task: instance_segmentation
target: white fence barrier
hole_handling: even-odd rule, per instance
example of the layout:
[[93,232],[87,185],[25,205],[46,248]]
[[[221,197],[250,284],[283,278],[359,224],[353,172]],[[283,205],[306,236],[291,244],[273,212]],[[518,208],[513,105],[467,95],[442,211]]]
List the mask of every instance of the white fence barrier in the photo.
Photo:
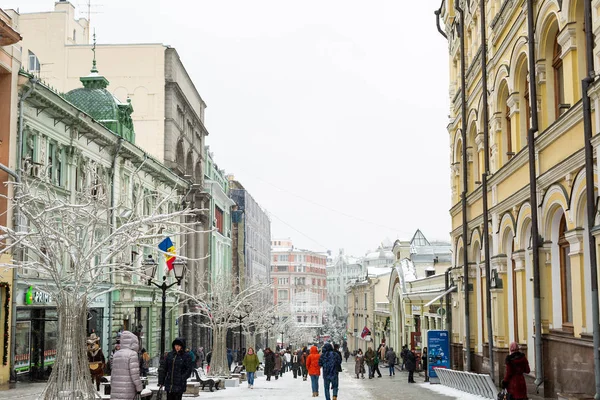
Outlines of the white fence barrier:
[[489,375],[479,374],[440,368],[434,368],[436,372],[441,384],[459,390],[472,394],[481,396],[490,399],[497,399],[498,391],[494,383]]

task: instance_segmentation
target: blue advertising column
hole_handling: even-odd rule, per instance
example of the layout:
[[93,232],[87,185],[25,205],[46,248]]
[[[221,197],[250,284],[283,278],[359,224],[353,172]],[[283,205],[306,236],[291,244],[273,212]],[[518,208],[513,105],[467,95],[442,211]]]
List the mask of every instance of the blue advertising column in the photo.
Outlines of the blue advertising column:
[[434,369],[435,368],[441,368],[450,369],[450,359],[449,336],[448,331],[444,330],[428,330],[427,351],[428,372],[430,383],[439,383],[439,379]]

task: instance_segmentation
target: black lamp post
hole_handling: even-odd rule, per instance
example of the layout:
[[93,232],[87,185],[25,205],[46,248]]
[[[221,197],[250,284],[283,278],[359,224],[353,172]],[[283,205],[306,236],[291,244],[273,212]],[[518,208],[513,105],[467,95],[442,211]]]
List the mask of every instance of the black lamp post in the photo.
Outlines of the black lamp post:
[[144,272],[148,278],[147,282],[148,286],[153,285],[162,290],[161,326],[160,358],[163,358],[165,351],[165,335],[166,313],[166,291],[174,285],[180,285],[183,277],[186,264],[185,261],[177,259],[173,264],[174,273],[176,281],[170,284],[166,283],[167,276],[163,275],[162,284],[155,283],[153,279],[156,273],[158,263],[153,259],[152,255],[148,255],[146,259],[143,262]]
[[[268,340],[269,342],[269,328],[267,324],[266,342],[266,344],[265,348],[269,347]],[[271,326],[274,326],[276,322],[276,321],[275,317],[272,317],[270,323],[271,321]]]
[[285,331],[283,327],[282,326],[282,331],[280,332],[282,337],[282,348],[285,349],[284,342],[284,333]]
[[242,322],[245,318],[249,316],[250,312],[252,311],[252,307],[250,304],[246,304],[244,307],[245,314],[240,313],[236,318],[239,320],[239,350],[241,353],[242,347]]

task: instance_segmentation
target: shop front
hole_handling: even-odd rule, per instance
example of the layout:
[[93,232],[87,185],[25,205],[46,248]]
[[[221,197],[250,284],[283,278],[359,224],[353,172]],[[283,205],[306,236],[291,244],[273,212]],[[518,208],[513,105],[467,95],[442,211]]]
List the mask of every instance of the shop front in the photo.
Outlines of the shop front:
[[[16,347],[15,358],[15,370],[19,379],[44,380],[48,378],[56,359],[59,338],[58,325],[58,314],[54,300],[52,296],[28,285],[28,287],[19,287],[17,293],[16,330],[15,343]],[[105,299],[90,301],[90,307],[88,311],[87,330],[88,335],[93,330],[102,339],[104,335],[104,313]]]

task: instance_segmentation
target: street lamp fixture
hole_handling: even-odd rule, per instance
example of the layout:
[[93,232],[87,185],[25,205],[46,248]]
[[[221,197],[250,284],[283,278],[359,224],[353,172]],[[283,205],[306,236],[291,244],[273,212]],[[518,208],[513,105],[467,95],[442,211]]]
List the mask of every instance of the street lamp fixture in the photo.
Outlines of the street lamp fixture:
[[143,261],[142,263],[145,275],[148,277],[147,285],[149,286],[153,285],[162,291],[161,323],[161,328],[160,357],[163,357],[165,352],[165,340],[166,308],[166,291],[175,285],[180,285],[185,272],[186,262],[183,260],[177,259],[173,264],[173,269],[176,281],[170,284],[166,283],[167,276],[164,274],[161,285],[153,281],[159,264],[153,259],[152,255],[148,255]]
[[244,312],[246,313],[241,313],[235,318],[239,319],[239,351],[243,350],[242,349],[242,321],[247,317],[248,317],[252,310],[252,305],[247,303],[244,307]]

